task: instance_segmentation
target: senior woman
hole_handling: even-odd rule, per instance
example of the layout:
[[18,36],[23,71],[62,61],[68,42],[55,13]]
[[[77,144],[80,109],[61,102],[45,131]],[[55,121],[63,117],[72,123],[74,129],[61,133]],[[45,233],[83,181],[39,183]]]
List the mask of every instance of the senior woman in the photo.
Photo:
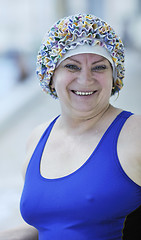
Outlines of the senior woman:
[[124,71],[124,48],[122,42],[111,27],[104,21],[92,15],[79,14],[62,19],[57,22],[46,35],[43,41],[38,55],[37,68],[37,72],[42,88],[54,97],[59,99],[61,110],[61,114],[51,121],[40,126],[33,133],[29,141],[29,155],[31,155],[30,161],[26,172],[25,183],[21,200],[21,213],[26,222],[35,227],[38,231],[40,240],[46,239],[51,240],[65,239],[69,240],[86,240],[121,239],[125,217],[140,206],[141,202],[141,150],[140,146],[141,140],[141,117],[133,115],[132,113],[111,106],[109,102],[110,97],[121,89],[123,85]]
[[61,114],[49,122],[37,127],[30,137],[28,144],[28,165],[25,176],[25,182],[21,199],[20,207],[22,216],[26,222],[34,227],[38,230],[39,240],[60,240],[118,240],[122,239],[122,232],[126,216],[139,207],[141,203],[141,149],[140,145],[141,141],[141,117],[121,109],[116,108],[109,103],[111,95],[119,92],[123,85],[124,71],[124,48],[122,42],[111,27],[104,21],[92,15],[80,14],[64,18],[55,23],[45,37],[43,41],[38,55],[37,68],[37,72],[42,89],[59,100],[61,108]]

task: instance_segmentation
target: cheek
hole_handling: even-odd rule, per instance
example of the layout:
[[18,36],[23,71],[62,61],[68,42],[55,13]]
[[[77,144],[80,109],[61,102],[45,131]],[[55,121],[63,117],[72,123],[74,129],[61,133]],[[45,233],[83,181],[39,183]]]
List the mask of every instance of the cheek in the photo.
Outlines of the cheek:
[[56,89],[58,85],[60,85],[62,77],[61,78],[61,73],[60,72],[56,70],[54,73],[53,77],[52,78],[52,86]]
[[72,77],[71,74],[66,74],[65,71],[63,71],[60,73],[61,72],[54,74],[53,80],[53,84],[56,90],[59,89],[67,88],[72,81]]
[[107,90],[110,90],[111,91],[113,84],[113,77],[110,75],[109,75],[106,77],[104,76],[100,78],[99,82],[101,86],[102,87]]

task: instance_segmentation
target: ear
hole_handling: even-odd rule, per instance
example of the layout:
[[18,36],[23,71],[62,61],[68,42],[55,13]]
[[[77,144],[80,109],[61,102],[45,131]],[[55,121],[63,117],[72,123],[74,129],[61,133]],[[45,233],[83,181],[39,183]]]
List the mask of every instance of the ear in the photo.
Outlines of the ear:
[[51,77],[49,85],[50,88],[55,89],[54,80],[53,82],[53,77]]
[[52,78],[52,76],[49,84],[50,91],[52,95],[56,98],[58,98],[55,88],[54,82]]

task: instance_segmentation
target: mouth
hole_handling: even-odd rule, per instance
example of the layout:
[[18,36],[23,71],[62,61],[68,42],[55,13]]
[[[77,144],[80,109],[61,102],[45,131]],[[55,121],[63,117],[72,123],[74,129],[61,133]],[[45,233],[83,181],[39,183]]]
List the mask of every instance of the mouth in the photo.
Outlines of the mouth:
[[75,95],[82,96],[89,96],[95,93],[97,91],[78,91],[72,90],[72,91]]

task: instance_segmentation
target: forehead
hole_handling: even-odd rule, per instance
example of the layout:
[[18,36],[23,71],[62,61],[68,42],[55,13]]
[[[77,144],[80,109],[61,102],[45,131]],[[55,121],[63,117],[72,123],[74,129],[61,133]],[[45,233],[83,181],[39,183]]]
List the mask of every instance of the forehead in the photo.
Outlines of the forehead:
[[84,53],[80,54],[77,54],[67,58],[62,62],[71,61],[77,61],[81,62],[86,61],[94,62],[101,61],[106,61],[106,60],[108,61],[106,58],[100,55],[91,53]]

